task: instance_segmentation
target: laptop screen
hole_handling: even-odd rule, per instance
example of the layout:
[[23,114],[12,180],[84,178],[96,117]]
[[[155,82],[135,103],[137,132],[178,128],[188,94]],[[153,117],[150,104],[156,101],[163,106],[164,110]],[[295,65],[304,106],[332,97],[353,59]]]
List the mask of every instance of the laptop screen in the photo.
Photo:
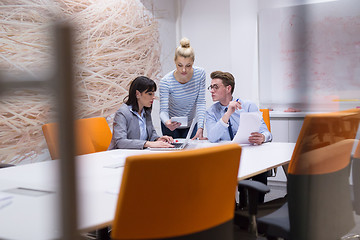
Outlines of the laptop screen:
[[184,143],[186,144],[190,140],[192,133],[197,121],[197,117],[195,117],[192,121],[192,123],[189,130]]

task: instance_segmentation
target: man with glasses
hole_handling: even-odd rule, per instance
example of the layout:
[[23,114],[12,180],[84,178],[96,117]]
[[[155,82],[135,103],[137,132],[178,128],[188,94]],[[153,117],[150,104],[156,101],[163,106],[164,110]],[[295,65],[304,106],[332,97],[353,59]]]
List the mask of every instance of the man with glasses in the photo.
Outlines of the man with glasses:
[[[259,111],[257,105],[251,102],[238,99],[234,99],[232,95],[234,90],[235,82],[233,75],[227,72],[216,71],[211,73],[210,77],[212,78],[211,85],[207,88],[211,93],[213,101],[217,101],[206,111],[206,118],[207,136],[210,142],[218,142],[224,140],[230,141],[235,135],[239,126],[240,114],[243,112],[254,112]],[[255,144],[261,144],[272,140],[272,136],[263,120],[262,121],[259,131],[252,133],[249,137],[249,142]]]
[[[254,112],[259,111],[257,106],[253,102],[238,99],[234,99],[232,95],[235,87],[235,81],[233,75],[227,72],[216,71],[211,73],[210,77],[212,78],[211,85],[207,88],[211,93],[212,98],[215,103],[206,112],[206,119],[207,137],[210,142],[229,141],[233,139],[238,129],[240,118],[240,114],[244,112]],[[253,144],[261,144],[272,140],[272,136],[262,118],[260,129],[258,132],[253,132],[249,137],[249,142]],[[254,176],[253,179],[267,184],[267,172]],[[264,202],[264,194],[259,194],[259,202]],[[240,190],[239,188],[240,194],[242,194]]]

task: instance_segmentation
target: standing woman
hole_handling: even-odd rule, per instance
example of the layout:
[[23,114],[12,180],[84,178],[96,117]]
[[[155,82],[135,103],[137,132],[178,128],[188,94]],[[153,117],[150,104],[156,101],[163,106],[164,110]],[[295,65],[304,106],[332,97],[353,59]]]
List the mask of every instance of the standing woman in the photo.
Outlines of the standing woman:
[[[193,48],[190,45],[189,39],[183,38],[180,42],[180,46],[176,47],[174,62],[175,60],[176,69],[166,74],[160,82],[160,111],[161,127],[163,135],[168,135],[174,138],[185,138],[189,129],[191,123],[194,118],[197,117],[197,123],[192,134],[192,138],[207,139],[203,137],[205,113],[205,89],[206,75],[204,69],[193,66],[195,57]],[[171,122],[171,117],[188,117],[188,127],[181,127],[179,122]]]
[[174,147],[170,144],[174,140],[168,136],[159,137],[154,129],[151,116],[151,110],[152,104],[155,98],[156,84],[154,81],[144,76],[141,76],[134,79],[131,83],[129,91],[129,95],[124,98],[124,103],[116,113],[114,118],[112,139],[108,149],[142,149],[148,147]]

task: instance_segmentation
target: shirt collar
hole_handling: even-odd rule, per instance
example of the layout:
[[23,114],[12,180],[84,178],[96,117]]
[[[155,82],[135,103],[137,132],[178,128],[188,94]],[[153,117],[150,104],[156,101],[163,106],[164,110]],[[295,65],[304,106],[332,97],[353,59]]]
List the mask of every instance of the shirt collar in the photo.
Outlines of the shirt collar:
[[145,111],[143,107],[142,111],[140,116],[138,113],[138,112],[133,111],[133,110],[131,105],[128,105],[128,107],[130,111],[131,112],[137,116],[141,118],[144,118]]
[[[225,106],[221,105],[219,101],[218,103],[220,110],[225,111],[225,110],[228,106],[229,105]],[[232,100],[230,101],[234,101],[234,97],[232,95]],[[240,101],[240,100],[239,99],[239,101]]]

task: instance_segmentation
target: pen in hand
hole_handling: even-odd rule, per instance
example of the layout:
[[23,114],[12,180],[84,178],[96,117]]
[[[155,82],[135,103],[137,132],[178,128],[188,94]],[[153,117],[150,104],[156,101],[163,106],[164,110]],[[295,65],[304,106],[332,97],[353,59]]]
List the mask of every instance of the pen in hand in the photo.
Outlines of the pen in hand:
[[[241,109],[241,107],[242,109],[241,104],[239,100],[241,99],[237,98],[235,101],[236,103],[240,103],[238,104],[236,104],[236,109]],[[241,106],[238,106],[239,105]]]

